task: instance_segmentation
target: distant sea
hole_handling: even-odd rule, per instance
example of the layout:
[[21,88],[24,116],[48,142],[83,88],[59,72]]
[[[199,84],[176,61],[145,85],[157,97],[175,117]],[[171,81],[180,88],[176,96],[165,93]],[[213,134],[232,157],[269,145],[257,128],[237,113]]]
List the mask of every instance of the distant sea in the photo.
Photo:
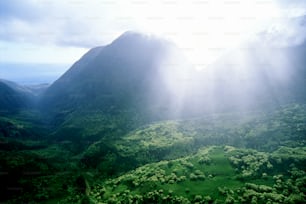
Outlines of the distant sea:
[[71,65],[65,64],[31,64],[27,63],[27,64],[4,63],[0,63],[0,79],[3,79],[15,82],[22,85],[50,84],[52,83],[56,80],[63,74],[68,70]]

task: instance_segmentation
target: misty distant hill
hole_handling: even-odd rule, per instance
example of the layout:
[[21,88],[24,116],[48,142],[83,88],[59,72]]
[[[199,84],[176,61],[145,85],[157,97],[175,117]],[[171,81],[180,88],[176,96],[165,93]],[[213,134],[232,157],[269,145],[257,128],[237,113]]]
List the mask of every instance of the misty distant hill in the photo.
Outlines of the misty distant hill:
[[1,115],[10,114],[10,113],[14,113],[17,111],[25,109],[33,106],[33,96],[30,90],[15,83],[10,81],[0,79],[0,96],[1,94],[0,101],[0,109]]

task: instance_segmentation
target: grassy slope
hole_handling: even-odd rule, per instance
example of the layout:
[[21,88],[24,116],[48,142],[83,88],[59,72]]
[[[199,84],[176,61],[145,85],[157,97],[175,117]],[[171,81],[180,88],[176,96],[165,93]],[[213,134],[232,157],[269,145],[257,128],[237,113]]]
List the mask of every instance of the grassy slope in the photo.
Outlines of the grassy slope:
[[[154,164],[147,165],[139,168],[126,175],[120,177],[112,181],[107,182],[107,187],[112,193],[106,194],[106,198],[111,197],[113,193],[119,193],[121,189],[127,189],[135,187],[133,191],[138,192],[143,195],[150,191],[154,191],[156,189],[161,189],[165,192],[173,191],[173,194],[186,197],[190,199],[197,195],[209,195],[215,198],[218,198],[218,187],[223,186],[224,181],[226,180],[226,187],[238,187],[242,185],[240,182],[233,180],[235,172],[229,161],[221,148],[210,148],[210,151],[202,151],[204,152],[209,152],[203,155],[210,158],[210,164],[200,164],[199,162],[203,154],[201,151],[197,154],[179,159],[159,162]],[[134,184],[130,185],[128,181],[131,177]],[[118,185],[114,189],[114,183]],[[135,182],[139,183],[136,188]]]
[[[285,165],[287,161],[274,167],[270,167],[269,161],[273,162],[275,157],[267,153],[258,152],[253,150],[237,149],[230,147],[211,146],[211,147],[199,150],[196,154],[174,160],[163,161],[146,165],[138,168],[114,179],[96,182],[90,191],[89,196],[93,203],[103,202],[110,203],[125,203],[144,202],[167,203],[192,203],[196,201],[222,203],[226,202],[230,203],[229,198],[239,202],[247,203],[251,200],[246,194],[248,190],[253,188],[253,197],[259,196],[261,190],[269,192],[265,197],[274,196],[271,201],[285,201],[285,196],[302,196],[300,199],[305,199],[299,192],[305,190],[302,186],[296,185],[295,191],[285,194],[285,180],[288,179],[294,180],[294,177],[288,173],[289,168],[282,170],[281,166]],[[301,158],[295,157],[296,161],[291,161],[291,166],[296,165],[303,169],[300,172],[299,179],[305,182],[306,177],[305,170],[301,165],[306,161],[305,157]],[[240,160],[243,164],[236,166],[230,158],[240,154],[246,157]],[[256,158],[260,155],[264,155],[267,159],[267,164],[264,160],[248,162],[247,158],[253,156]],[[281,187],[277,187],[274,175],[285,175]],[[238,169],[240,165],[252,172],[244,176],[244,169]],[[304,153],[306,149],[300,147],[296,152]],[[264,203],[265,198],[258,198],[259,203]],[[250,166],[255,164],[259,165],[258,169]],[[283,158],[281,154],[275,153],[279,156]],[[265,174],[260,173],[264,171]],[[295,166],[294,168],[299,169]]]

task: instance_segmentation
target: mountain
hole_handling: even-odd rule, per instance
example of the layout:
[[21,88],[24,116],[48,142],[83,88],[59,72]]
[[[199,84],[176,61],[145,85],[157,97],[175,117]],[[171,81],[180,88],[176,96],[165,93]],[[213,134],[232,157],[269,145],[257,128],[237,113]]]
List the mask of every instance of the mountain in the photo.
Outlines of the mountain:
[[227,53],[206,69],[201,71],[196,71],[176,46],[168,41],[155,37],[133,32],[126,32],[108,45],[91,49],[62,76],[49,87],[42,96],[41,109],[53,124],[61,130],[56,135],[62,137],[73,133],[75,140],[86,137],[95,140],[105,136],[112,137],[134,129],[154,121],[185,118],[214,113],[273,109],[288,103],[302,103],[306,101],[305,80],[306,75],[304,54],[306,50],[306,43],[278,48],[257,43],[244,45]]
[[79,129],[84,126],[85,123],[92,128],[91,134],[95,135],[108,134],[104,131],[111,132],[133,128],[151,121],[173,118],[177,115],[178,100],[175,96],[174,86],[182,83],[181,78],[176,78],[178,71],[182,72],[190,68],[179,49],[169,42],[156,37],[133,32],[126,32],[107,46],[93,48],[78,61],[61,77],[50,86],[43,95],[41,103],[41,108],[51,119],[57,125],[61,125],[72,128]]
[[1,94],[0,103],[0,107],[1,115],[9,114],[11,113],[15,113],[21,110],[27,109],[28,108],[33,107],[34,101],[34,97],[31,91],[28,89],[13,82],[1,79],[0,82],[0,96]]

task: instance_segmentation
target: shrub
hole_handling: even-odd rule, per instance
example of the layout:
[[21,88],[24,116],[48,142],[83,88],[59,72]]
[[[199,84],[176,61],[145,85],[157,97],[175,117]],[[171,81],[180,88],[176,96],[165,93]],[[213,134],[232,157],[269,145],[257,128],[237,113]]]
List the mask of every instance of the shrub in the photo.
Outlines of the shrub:
[[194,200],[196,202],[198,202],[202,200],[202,196],[200,195],[195,195]]
[[194,173],[197,175],[202,175],[203,174],[202,171],[198,170],[197,169]]
[[205,175],[199,175],[196,177],[200,180],[205,180],[206,176],[205,178]]
[[190,180],[194,181],[198,179],[197,175],[196,175],[193,173],[191,173],[189,177],[190,179]]
[[202,157],[198,160],[199,165],[200,164],[204,164],[208,165],[211,164],[211,159],[207,156],[206,155]]
[[235,201],[233,197],[229,195],[226,197],[225,203],[227,204],[231,204],[235,203]]

